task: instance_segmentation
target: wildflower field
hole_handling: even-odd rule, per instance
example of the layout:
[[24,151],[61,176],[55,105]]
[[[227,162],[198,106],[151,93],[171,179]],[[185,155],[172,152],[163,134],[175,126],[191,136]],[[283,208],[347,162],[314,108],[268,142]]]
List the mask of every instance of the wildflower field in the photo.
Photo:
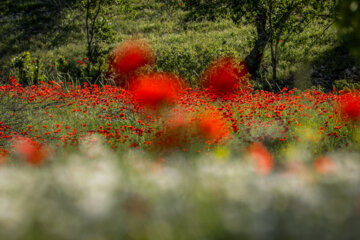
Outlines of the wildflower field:
[[24,86],[12,77],[8,83],[0,86],[1,109],[0,136],[1,153],[0,184],[0,239],[240,239],[324,239],[353,239],[359,237],[360,209],[359,175],[360,121],[360,92],[356,90],[325,93],[314,90],[283,89],[277,93],[253,89],[246,64],[231,57],[221,57],[211,62],[198,81],[201,87],[192,89],[186,80],[172,73],[150,70],[155,60],[150,47],[137,39],[121,43],[113,53],[108,71],[109,83],[101,86],[94,84],[73,85],[69,82],[40,82],[36,85]]
[[[357,37],[347,30],[342,33],[318,20],[290,38],[268,38],[262,53],[258,51],[256,72],[245,54],[253,51],[251,45],[259,46],[259,29],[248,23],[237,23],[229,18],[231,2],[186,0],[112,1],[84,0],[42,1],[24,0],[25,5],[6,0],[6,5],[0,6],[9,16],[0,18],[0,32],[9,34],[0,45],[0,240],[117,240],[280,239],[360,239],[360,70],[354,61],[359,45],[349,44],[352,55],[345,49],[347,33],[352,44]],[[343,20],[347,24],[346,14],[360,13],[358,1],[344,0]],[[263,1],[279,4],[277,11],[285,11],[290,1]],[[317,11],[327,10],[314,1],[302,1]],[[79,16],[88,15],[85,31]],[[251,11],[255,1],[242,1]],[[204,19],[199,18],[207,11],[213,14]],[[226,16],[219,20],[215,9]],[[112,26],[119,33],[111,36]],[[42,15],[41,9],[48,9],[48,13]],[[250,18],[248,13],[241,20]]]

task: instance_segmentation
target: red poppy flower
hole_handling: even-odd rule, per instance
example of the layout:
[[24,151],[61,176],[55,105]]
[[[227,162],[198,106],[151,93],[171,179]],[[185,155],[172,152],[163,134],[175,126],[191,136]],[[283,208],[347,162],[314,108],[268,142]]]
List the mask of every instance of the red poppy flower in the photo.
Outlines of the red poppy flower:
[[28,138],[20,138],[16,143],[15,148],[15,152],[28,163],[33,165],[37,165],[42,163],[47,156],[47,152],[45,148],[41,145]]
[[259,173],[264,175],[269,174],[272,170],[274,166],[274,159],[272,155],[265,147],[262,143],[254,143],[250,145],[249,150],[249,154],[255,161],[256,167]]
[[122,86],[126,85],[125,79],[129,74],[133,73],[137,70],[147,65],[153,65],[155,62],[155,54],[152,48],[148,42],[144,40],[130,40],[122,43],[117,47],[115,49],[110,59],[110,63],[109,70],[115,74],[115,80],[117,85]]
[[329,157],[323,156],[321,156],[314,160],[313,166],[316,172],[323,174],[325,174],[333,171],[334,169],[334,164],[333,160]]
[[354,97],[354,98],[342,103],[340,106],[340,111],[341,115],[344,120],[350,120],[355,121],[360,120],[360,97]]
[[203,83],[204,87],[209,88],[219,94],[224,94],[234,92],[240,88],[244,88],[247,84],[248,80],[246,76],[248,73],[248,69],[245,62],[239,63],[234,59],[230,57],[223,57],[218,59],[212,63],[210,65],[205,72],[202,78]]
[[139,105],[145,107],[150,108],[156,110],[161,106],[175,102],[179,93],[183,86],[183,82],[182,79],[174,75],[166,73],[151,73],[149,74],[142,75],[135,77],[131,82],[130,89]]
[[0,164],[2,164],[5,160],[5,159],[8,154],[8,150],[5,149],[0,147]]
[[221,113],[219,112],[213,111],[215,112],[209,112],[203,113],[199,115],[196,120],[196,124],[198,133],[201,137],[207,140],[219,140],[229,135],[229,131],[226,125],[226,121],[223,118]]

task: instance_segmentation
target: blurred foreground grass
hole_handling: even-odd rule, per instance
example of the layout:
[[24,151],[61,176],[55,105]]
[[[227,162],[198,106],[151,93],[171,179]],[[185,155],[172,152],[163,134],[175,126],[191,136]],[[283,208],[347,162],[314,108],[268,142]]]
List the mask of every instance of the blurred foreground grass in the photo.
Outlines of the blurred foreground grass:
[[[87,142],[80,144],[78,151],[58,153],[40,167],[30,167],[16,161],[19,156],[11,155],[12,161],[0,168],[0,239],[121,239],[358,239],[360,235],[360,222],[359,197],[360,171],[359,154],[337,152],[329,153],[326,157],[332,161],[320,169],[295,160],[277,167],[271,174],[264,175],[259,172],[250,156],[232,158],[220,150],[186,158],[180,155],[174,155],[165,159],[150,160],[146,154],[136,150],[131,150],[121,156],[117,155],[103,144],[100,137]],[[289,160],[298,158],[290,155]]]

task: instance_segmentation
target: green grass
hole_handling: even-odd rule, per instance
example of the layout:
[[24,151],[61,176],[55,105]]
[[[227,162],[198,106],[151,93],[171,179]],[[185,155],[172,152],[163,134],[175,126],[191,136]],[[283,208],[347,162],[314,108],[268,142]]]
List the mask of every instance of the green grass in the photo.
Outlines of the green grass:
[[[222,54],[231,54],[243,60],[252,48],[256,35],[255,29],[249,25],[236,25],[230,20],[226,19],[215,22],[204,21],[184,23],[182,20],[185,14],[178,5],[172,7],[155,0],[144,1],[137,0],[132,3],[133,13],[120,13],[112,17],[111,24],[116,32],[116,41],[110,47],[114,46],[123,40],[135,37],[146,38],[152,43],[157,54],[157,69],[177,73],[190,80],[195,87],[199,75],[211,60]],[[41,59],[45,66],[52,65],[59,56],[63,56],[75,66],[77,60],[85,58],[85,34],[80,21],[76,21],[79,13],[74,10],[70,10],[63,21],[63,25],[70,24],[72,31],[38,34],[25,39],[18,38],[21,33],[14,26],[14,22],[9,22],[0,27],[0,32],[7,33],[7,38],[0,44],[0,49],[3,53],[0,59],[3,80],[6,80],[9,69],[10,59],[22,51],[30,51],[31,55]],[[297,81],[295,85],[305,88],[311,87],[310,72],[319,65],[312,64],[318,62],[320,58],[337,47],[342,45],[342,41],[338,37],[336,29],[332,26],[324,33],[324,27],[315,23],[307,28],[303,33],[294,35],[286,42],[280,46],[278,73],[279,79],[289,82]],[[270,50],[266,49],[264,60],[262,64],[263,69],[262,74],[265,79],[270,79],[271,74],[270,65]],[[345,54],[346,62],[350,65],[354,64],[349,56]],[[323,57],[323,62],[330,61],[333,57]],[[334,63],[344,62],[342,58]],[[117,12],[116,6],[110,11]],[[56,38],[63,39],[56,42]],[[305,77],[298,77],[305,73]]]

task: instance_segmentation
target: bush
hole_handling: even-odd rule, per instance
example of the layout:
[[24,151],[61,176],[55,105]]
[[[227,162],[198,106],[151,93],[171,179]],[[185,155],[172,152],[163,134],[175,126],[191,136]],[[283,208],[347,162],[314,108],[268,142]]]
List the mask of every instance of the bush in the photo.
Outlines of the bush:
[[11,64],[11,68],[10,72],[13,77],[14,75],[18,82],[24,85],[31,85],[36,84],[40,81],[44,81],[45,77],[43,70],[43,66],[40,61],[40,59],[36,58],[32,59],[29,52],[23,52],[17,56],[12,59]]
[[360,83],[358,82],[354,82],[348,81],[344,79],[343,80],[339,80],[335,81],[334,85],[335,85],[336,90],[351,91],[356,89],[360,89]]
[[217,45],[202,47],[204,46],[187,46],[171,45],[169,46],[163,47],[157,50],[157,69],[161,71],[173,72],[187,79],[191,85],[191,86],[196,87],[198,86],[198,78],[205,69],[208,64],[214,59],[220,56],[227,55],[234,56],[239,59],[239,57],[235,49],[228,47],[224,47]]

